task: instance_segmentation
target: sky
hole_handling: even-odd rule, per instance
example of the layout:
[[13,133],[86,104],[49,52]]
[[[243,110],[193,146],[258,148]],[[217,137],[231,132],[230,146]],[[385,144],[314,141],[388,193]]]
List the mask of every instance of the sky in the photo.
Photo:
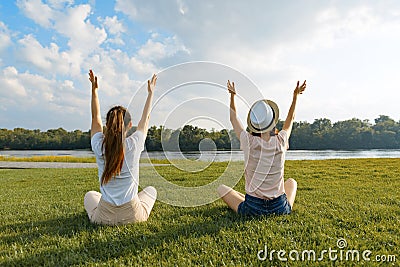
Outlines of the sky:
[[[210,1],[161,0],[157,1],[125,0],[106,1],[92,0],[85,1],[67,0],[18,0],[0,1],[0,128],[12,129],[18,127],[44,130],[62,127],[68,130],[88,130],[90,126],[90,84],[87,73],[91,68],[99,78],[99,93],[102,116],[114,105],[128,106],[132,114],[134,125],[139,120],[146,95],[145,83],[153,73],[159,73],[150,125],[164,125],[171,128],[181,127],[188,123],[209,129],[229,128],[229,96],[224,87],[228,79],[235,81],[238,98],[238,115],[245,125],[248,108],[256,99],[265,98],[274,100],[280,108],[280,119],[285,119],[297,80],[307,80],[307,90],[299,97],[295,120],[312,122],[319,118],[328,118],[333,122],[355,118],[373,120],[380,115],[387,115],[398,121],[400,117],[399,99],[400,43],[400,1],[328,1],[320,0],[298,1]],[[207,83],[190,83],[191,79]],[[186,81],[187,85],[179,86]]]

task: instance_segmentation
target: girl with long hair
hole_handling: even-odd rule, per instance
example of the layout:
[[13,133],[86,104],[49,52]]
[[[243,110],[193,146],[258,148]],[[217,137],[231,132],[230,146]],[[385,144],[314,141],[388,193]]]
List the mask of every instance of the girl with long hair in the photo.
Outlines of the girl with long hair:
[[292,211],[297,189],[297,183],[294,179],[290,178],[284,181],[284,171],[285,155],[289,145],[289,140],[295,115],[296,104],[298,95],[303,93],[306,87],[306,80],[301,86],[298,81],[293,94],[293,99],[288,114],[281,131],[277,132],[275,127],[279,117],[279,110],[277,105],[271,100],[262,100],[255,102],[248,113],[247,122],[247,131],[244,130],[236,114],[235,98],[236,92],[234,83],[228,80],[227,87],[230,94],[230,120],[236,134],[240,141],[240,146],[244,153],[245,161],[245,195],[225,185],[220,185],[217,190],[218,194],[229,207],[239,214],[252,216],[276,214],[288,214]]
[[145,188],[140,192],[138,192],[139,179],[139,161],[141,153],[144,149],[144,145],[147,133],[150,112],[154,89],[156,85],[157,76],[153,75],[151,81],[149,79],[147,86],[148,94],[142,115],[135,132],[128,137],[126,136],[132,125],[131,116],[128,110],[121,106],[114,106],[107,112],[105,132],[103,134],[103,127],[100,112],[100,106],[98,96],[98,80],[91,69],[88,76],[92,86],[91,109],[92,116],[91,129],[91,147],[96,157],[96,161],[98,166],[98,174],[100,185],[100,193],[95,191],[90,191],[85,194],[84,201],[84,206],[89,218],[91,222],[100,224],[115,225],[145,221],[147,220],[155,202],[157,194],[156,189],[150,186]]

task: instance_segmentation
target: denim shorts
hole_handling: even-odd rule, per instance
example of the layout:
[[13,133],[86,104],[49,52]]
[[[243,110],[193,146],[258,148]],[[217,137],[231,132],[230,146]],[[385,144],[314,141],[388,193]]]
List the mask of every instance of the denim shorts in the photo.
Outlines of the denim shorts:
[[245,201],[239,204],[238,209],[238,214],[251,216],[268,215],[277,214],[275,215],[291,214],[291,207],[288,201],[287,202],[287,197],[285,193],[278,197],[270,200],[261,199],[247,194],[245,196]]

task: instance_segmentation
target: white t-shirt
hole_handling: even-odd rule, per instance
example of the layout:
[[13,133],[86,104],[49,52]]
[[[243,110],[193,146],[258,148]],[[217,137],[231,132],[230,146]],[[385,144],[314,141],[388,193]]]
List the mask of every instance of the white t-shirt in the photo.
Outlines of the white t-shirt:
[[252,196],[265,199],[275,198],[285,193],[284,186],[284,165],[286,152],[289,146],[287,132],[283,130],[275,136],[271,136],[269,140],[266,141],[259,137],[252,135],[246,131],[242,131],[240,135],[240,146],[244,153],[245,161],[245,189],[246,193]]
[[104,170],[105,162],[104,152],[102,149],[102,143],[105,135],[101,132],[95,133],[91,139],[91,144],[92,150],[95,154],[98,167],[98,174],[100,185],[100,190],[102,197],[105,201],[115,205],[121,205],[130,201],[138,194],[139,174],[139,162],[141,153],[144,149],[145,137],[142,131],[137,131],[125,139],[125,151],[124,160],[120,175],[111,178],[107,184],[101,186],[101,178]]

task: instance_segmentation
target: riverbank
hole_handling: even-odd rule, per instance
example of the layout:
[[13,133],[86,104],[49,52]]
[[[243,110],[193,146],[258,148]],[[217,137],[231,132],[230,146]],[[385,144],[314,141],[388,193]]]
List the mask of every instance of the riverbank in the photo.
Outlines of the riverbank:
[[[13,161],[0,161],[0,169],[43,169],[41,168],[50,169],[67,169],[72,168],[76,169],[89,168],[97,168],[97,163],[84,163],[62,162],[35,162]],[[139,167],[161,166],[165,166],[170,164],[151,163],[141,162]]]
[[[286,157],[287,160],[311,160],[334,159],[367,158],[400,158],[400,149],[374,149],[372,150],[288,150]],[[25,161],[48,162],[86,162],[88,163],[95,162],[94,154],[90,151],[75,150],[65,151],[58,151],[54,150],[46,151],[13,151],[0,151],[0,161]],[[213,162],[236,161],[243,161],[243,152],[238,149],[233,151],[211,151],[173,152],[150,152],[144,151],[141,156],[141,161],[151,161],[155,163],[160,162],[165,162],[179,160],[195,160]]]

